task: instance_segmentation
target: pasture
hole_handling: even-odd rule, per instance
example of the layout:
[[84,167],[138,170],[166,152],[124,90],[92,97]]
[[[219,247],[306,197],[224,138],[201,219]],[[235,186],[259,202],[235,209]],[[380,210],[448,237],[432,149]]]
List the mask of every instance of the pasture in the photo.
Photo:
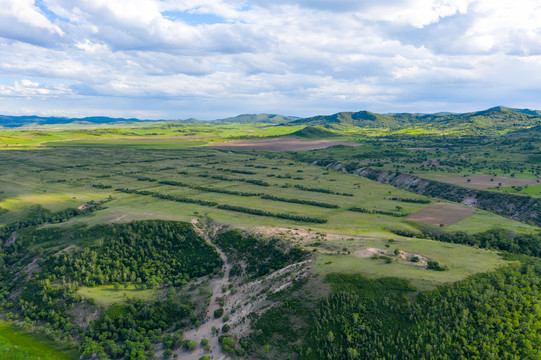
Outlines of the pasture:
[[124,303],[131,299],[147,301],[155,299],[158,291],[155,289],[148,289],[136,288],[135,285],[127,285],[121,284],[118,288],[112,285],[107,285],[91,287],[80,287],[77,291],[78,294],[84,298],[93,299],[97,305],[108,307],[116,303]]
[[[222,223],[244,228],[259,226],[304,226],[332,233],[355,235],[366,233],[385,233],[392,228],[410,229],[411,225],[402,217],[386,215],[395,213],[412,214],[424,208],[426,204],[395,201],[391,198],[425,199],[420,196],[354,175],[339,172],[264,153],[239,153],[206,148],[145,149],[126,146],[108,147],[66,147],[50,149],[4,152],[0,164],[0,182],[4,191],[0,196],[0,206],[9,211],[0,217],[1,222],[11,222],[25,217],[37,203],[54,212],[69,207],[77,207],[88,201],[110,199],[102,210],[70,220],[69,224],[94,224],[146,219],[171,219],[188,221],[197,216],[206,216]],[[520,232],[533,231],[533,227],[482,211],[475,220],[487,224],[501,224]],[[323,219],[325,223],[314,223],[292,219],[302,216]],[[233,207],[269,213],[265,216],[237,211]],[[361,213],[349,211],[353,207],[361,207],[377,213]],[[121,192],[116,189],[128,189],[134,193]],[[286,218],[276,218],[276,214],[286,214]],[[215,205],[227,205],[232,208],[221,208]],[[445,225],[457,222],[458,218]]]
[[58,350],[49,344],[42,342],[31,336],[27,335],[20,331],[13,328],[7,323],[0,321],[0,360],[72,360],[76,358]]

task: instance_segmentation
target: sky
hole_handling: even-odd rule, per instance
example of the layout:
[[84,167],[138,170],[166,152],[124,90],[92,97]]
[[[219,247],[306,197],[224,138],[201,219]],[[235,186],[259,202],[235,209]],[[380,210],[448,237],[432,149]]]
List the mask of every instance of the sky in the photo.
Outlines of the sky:
[[364,110],[379,112],[462,112],[480,110],[499,105],[541,110],[541,0],[251,0],[0,0],[0,114],[81,117],[94,115],[151,119],[221,118],[246,113],[268,113],[302,116]]

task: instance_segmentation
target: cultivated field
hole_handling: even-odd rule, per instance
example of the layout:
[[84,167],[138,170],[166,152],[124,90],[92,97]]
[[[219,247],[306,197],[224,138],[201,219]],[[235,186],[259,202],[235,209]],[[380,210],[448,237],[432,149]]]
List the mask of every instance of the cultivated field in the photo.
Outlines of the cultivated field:
[[457,223],[465,219],[474,213],[476,209],[462,205],[449,203],[436,203],[422,209],[415,213],[408,216],[404,219],[412,221],[425,223],[438,226],[442,224],[446,227]]
[[318,140],[308,141],[300,140],[294,137],[282,137],[280,138],[275,138],[256,140],[251,140],[231,141],[212,145],[210,146],[218,149],[231,150],[258,151],[306,151],[326,148],[338,145],[355,146],[359,146],[359,143],[347,142],[342,142],[326,140]]

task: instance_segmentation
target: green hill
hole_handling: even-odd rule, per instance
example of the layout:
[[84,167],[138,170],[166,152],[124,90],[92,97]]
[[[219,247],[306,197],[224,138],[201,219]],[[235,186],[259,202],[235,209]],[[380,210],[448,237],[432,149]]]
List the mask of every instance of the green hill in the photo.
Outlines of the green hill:
[[291,121],[286,125],[296,125],[319,126],[331,129],[342,130],[353,127],[368,129],[385,129],[396,130],[419,127],[436,130],[441,130],[475,134],[481,132],[485,134],[496,133],[512,129],[518,129],[541,125],[541,111],[514,109],[500,106],[482,111],[466,113],[410,114],[412,113],[379,114],[366,111],[352,112],[342,112],[331,115],[323,115]]
[[330,131],[321,128],[310,126],[308,126],[291,134],[289,135],[291,135],[304,138],[322,138],[335,137],[340,136],[340,135]]

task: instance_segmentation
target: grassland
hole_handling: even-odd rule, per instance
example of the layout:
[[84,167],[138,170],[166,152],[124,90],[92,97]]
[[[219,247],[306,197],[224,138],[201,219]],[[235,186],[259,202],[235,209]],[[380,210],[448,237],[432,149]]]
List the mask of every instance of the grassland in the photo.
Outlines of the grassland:
[[8,323],[0,322],[0,360],[73,360],[75,358],[54,348],[54,347],[46,343],[42,342],[31,336],[29,336],[20,331],[13,328]]
[[[424,208],[426,204],[406,203],[389,200],[394,197],[425,198],[359,177],[285,159],[226,152],[204,148],[170,150],[125,148],[120,146],[113,149],[66,147],[49,150],[7,151],[0,164],[3,170],[0,179],[4,190],[0,197],[0,206],[9,211],[0,218],[4,223],[23,218],[30,210],[32,205],[39,204],[54,211],[67,207],[76,207],[90,200],[101,200],[112,197],[106,209],[72,221],[76,223],[94,224],[135,219],[176,219],[188,221],[196,215],[204,215],[230,225],[248,228],[256,225],[275,226],[286,224],[293,226],[304,225],[298,222],[250,215],[195,204],[185,204],[167,200],[117,192],[116,188],[126,188],[185,197],[204,201],[269,211],[323,218],[327,220],[326,224],[308,225],[321,231],[354,235],[361,233],[384,233],[391,228],[411,228],[403,219],[390,216],[348,212],[348,208],[358,206],[370,209],[393,212],[398,205],[403,213],[409,214]],[[337,209],[263,199],[259,196],[240,196],[200,190],[202,187],[231,192],[243,192],[340,205]],[[534,231],[534,227],[512,221],[484,212],[476,212],[476,220],[485,224],[499,224],[523,232]],[[338,192],[351,193],[354,197],[300,190],[295,185]],[[176,181],[189,185],[185,187],[160,184],[161,181]],[[245,180],[263,181],[268,187],[250,183]],[[95,185],[110,187],[106,189],[92,187]],[[460,222],[452,226],[460,226]]]
[[76,291],[79,295],[85,298],[93,299],[95,303],[101,306],[108,307],[113,304],[118,303],[124,303],[130,299],[134,299],[146,301],[152,300],[156,298],[158,291],[155,289],[146,289],[136,288],[135,285],[126,285],[128,286],[121,285],[117,288],[113,285],[102,285],[104,286],[88,287],[81,287]]
[[[33,204],[40,204],[54,211],[65,207],[76,207],[89,200],[100,200],[112,197],[105,209],[59,224],[46,225],[54,227],[64,227],[148,219],[164,219],[188,221],[195,217],[203,216],[233,227],[259,231],[263,229],[269,236],[293,229],[313,234],[320,232],[329,235],[322,244],[333,250],[329,253],[321,248],[314,272],[320,274],[337,271],[359,272],[374,277],[389,275],[406,277],[422,290],[457,280],[475,273],[494,269],[504,263],[494,252],[473,249],[462,246],[415,239],[402,239],[398,247],[402,250],[416,253],[450,266],[449,272],[437,273],[416,268],[407,261],[400,261],[387,264],[354,254],[370,247],[383,249],[388,239],[397,237],[388,230],[401,229],[414,229],[411,222],[401,217],[347,211],[350,207],[361,206],[365,208],[393,212],[399,207],[407,215],[426,208],[429,204],[394,201],[390,198],[427,199],[420,196],[360,177],[290,160],[255,154],[233,153],[205,148],[189,149],[144,149],[119,146],[93,148],[61,147],[51,150],[5,151],[4,166],[0,181],[8,185],[1,198],[0,206],[10,211],[0,219],[13,221],[26,215]],[[328,221],[323,225],[251,215],[190,203],[185,203],[114,191],[121,187],[267,211],[322,218]],[[537,228],[476,209],[473,214],[450,226],[450,231],[478,232],[501,227],[521,233],[535,232]],[[125,301],[127,297],[148,299],[156,294],[152,290],[115,289],[111,286],[80,289],[78,294],[92,298],[102,306]],[[259,196],[241,196],[201,190],[203,188],[257,194],[338,205],[338,209],[264,199]],[[294,186],[301,184],[306,188],[324,189],[354,195],[347,196],[302,190]],[[303,239],[295,238],[303,246],[312,251],[311,244],[317,240],[315,236],[305,235]],[[363,237],[363,241],[351,242],[346,240],[348,236]],[[269,186],[257,185],[244,180],[260,180]],[[168,185],[159,182],[179,182],[185,186]],[[345,247],[352,253],[335,254]],[[31,178],[21,177],[25,173],[36,174]],[[110,188],[95,188],[94,184]],[[330,234],[339,234],[334,239]]]
[[[393,276],[408,280],[421,291],[431,290],[483,272],[493,271],[508,264],[497,252],[460,245],[394,235],[392,231],[401,230],[416,231],[418,225],[406,216],[421,212],[429,213],[440,200],[425,197],[355,175],[320,166],[338,162],[395,171],[411,172],[427,178],[472,178],[479,182],[488,182],[487,177],[493,177],[503,184],[529,182],[529,187],[514,188],[498,187],[489,191],[518,193],[528,196],[540,196],[541,188],[535,184],[539,175],[539,165],[527,161],[528,157],[513,140],[505,139],[494,145],[487,141],[482,153],[472,139],[443,140],[431,138],[423,131],[381,134],[382,130],[344,131],[333,140],[357,142],[355,147],[341,145],[319,150],[268,153],[276,148],[242,151],[213,148],[225,141],[242,140],[250,144],[259,139],[288,135],[302,128],[253,124],[204,126],[199,124],[162,123],[128,128],[115,127],[24,129],[0,132],[0,175],[0,227],[23,220],[39,205],[53,212],[79,207],[90,201],[108,200],[100,210],[57,223],[46,223],[41,227],[68,230],[78,227],[150,219],[188,221],[209,218],[219,224],[260,233],[267,237],[278,236],[314,254],[315,260],[311,271],[320,281],[332,273],[361,274],[370,278]],[[477,209],[461,213],[448,207],[459,206],[444,201],[447,217],[431,223],[437,225],[444,223],[446,231],[476,233],[494,229],[503,229],[522,234],[535,234],[540,228]],[[162,289],[137,289],[132,285],[116,287],[110,284],[96,287],[79,287],[75,293],[105,308],[134,298],[148,302],[161,299]],[[32,244],[28,250],[32,256],[57,251],[57,247],[94,245],[91,238],[67,244],[58,238],[54,243]],[[0,346],[24,352],[32,359],[35,340],[26,339],[30,347],[13,349],[14,340],[2,337],[7,325],[0,324]],[[436,261],[448,270],[444,271],[427,270],[427,261]],[[495,157],[503,148],[513,151],[501,158]],[[266,216],[235,211],[234,208],[252,210]],[[295,142],[305,146],[312,138],[301,138]],[[33,257],[25,257],[20,263],[27,266]],[[313,223],[308,219],[323,219],[322,223]],[[349,211],[360,207],[368,212]],[[474,187],[467,179],[463,186]]]
[[[468,246],[444,243],[420,239],[411,239],[394,236],[392,243],[385,239],[367,239],[350,241],[346,239],[341,241],[331,242],[338,251],[347,248],[351,255],[347,255],[342,250],[340,254],[324,253],[317,258],[315,273],[323,278],[326,274],[335,273],[362,274],[370,278],[389,277],[397,277],[406,279],[421,291],[431,290],[437,287],[457,281],[477,273],[490,271],[509,263],[500,257],[496,252],[479,249],[473,249]],[[429,270],[410,260],[411,256],[415,256],[436,261],[448,267],[447,271],[438,272]],[[387,263],[381,259],[374,259],[371,254],[385,255],[391,258],[393,262]],[[402,252],[399,256],[394,255],[395,248]]]

